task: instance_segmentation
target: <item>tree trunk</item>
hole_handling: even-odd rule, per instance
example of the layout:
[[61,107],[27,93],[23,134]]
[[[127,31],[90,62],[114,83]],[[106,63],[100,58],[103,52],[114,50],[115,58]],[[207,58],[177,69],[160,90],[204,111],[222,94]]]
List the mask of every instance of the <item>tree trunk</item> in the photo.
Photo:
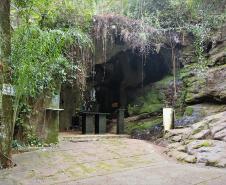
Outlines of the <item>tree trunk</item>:
[[[1,98],[0,105],[0,167],[3,168],[11,167],[13,165],[11,159],[11,143],[12,145],[14,127],[13,120],[13,100],[11,96],[3,95],[1,92],[0,97]],[[10,67],[11,42],[10,28],[10,0],[0,0],[0,81],[1,91],[3,87],[3,84],[11,84],[12,82],[11,73],[12,71]]]

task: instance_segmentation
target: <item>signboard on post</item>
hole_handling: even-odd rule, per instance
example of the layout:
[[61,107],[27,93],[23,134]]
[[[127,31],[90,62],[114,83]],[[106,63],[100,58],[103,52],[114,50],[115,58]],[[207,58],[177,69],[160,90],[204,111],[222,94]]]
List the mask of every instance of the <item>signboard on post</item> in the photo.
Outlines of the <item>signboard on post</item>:
[[49,108],[58,109],[59,109],[60,99],[60,95],[58,94],[59,95],[54,95],[52,98],[49,106],[51,107]]
[[13,85],[9,84],[3,84],[2,93],[2,95],[15,96],[15,87],[14,89]]

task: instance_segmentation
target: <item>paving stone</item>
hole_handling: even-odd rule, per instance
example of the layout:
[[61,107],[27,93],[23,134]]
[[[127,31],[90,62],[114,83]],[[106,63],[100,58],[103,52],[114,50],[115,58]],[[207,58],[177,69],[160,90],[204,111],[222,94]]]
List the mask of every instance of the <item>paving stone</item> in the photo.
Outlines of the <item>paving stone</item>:
[[[80,184],[87,185],[145,185],[187,185],[199,183],[203,181],[210,182],[210,178],[215,178],[226,173],[225,169],[220,171],[215,169],[201,168],[184,164],[179,164],[174,161],[170,160],[162,154],[162,149],[148,142],[125,138],[115,138],[103,139],[91,140],[84,142],[76,142],[68,140],[62,141],[57,147],[44,148],[40,150],[19,154],[13,156],[14,161],[17,163],[17,167],[7,170],[0,171],[0,185],[72,185]],[[191,162],[196,159],[192,156],[181,152],[180,154],[184,161]],[[226,177],[224,179],[226,182]]]

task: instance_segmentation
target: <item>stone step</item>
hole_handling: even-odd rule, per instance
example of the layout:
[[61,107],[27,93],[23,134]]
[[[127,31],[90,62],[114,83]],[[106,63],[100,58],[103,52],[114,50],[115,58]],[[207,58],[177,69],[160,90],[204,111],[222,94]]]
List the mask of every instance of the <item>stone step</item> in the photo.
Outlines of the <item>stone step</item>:
[[117,139],[126,138],[130,138],[130,136],[128,135],[121,135],[109,134],[93,135],[82,135],[66,133],[60,133],[59,136],[59,140],[62,141],[66,141],[81,142],[92,141],[96,141],[106,139]]

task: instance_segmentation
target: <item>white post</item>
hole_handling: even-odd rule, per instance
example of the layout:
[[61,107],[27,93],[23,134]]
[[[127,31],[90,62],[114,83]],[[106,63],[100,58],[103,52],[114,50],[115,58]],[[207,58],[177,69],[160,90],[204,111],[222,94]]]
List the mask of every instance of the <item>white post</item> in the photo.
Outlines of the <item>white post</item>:
[[164,131],[167,131],[173,128],[174,124],[174,112],[173,108],[163,108],[163,119]]

